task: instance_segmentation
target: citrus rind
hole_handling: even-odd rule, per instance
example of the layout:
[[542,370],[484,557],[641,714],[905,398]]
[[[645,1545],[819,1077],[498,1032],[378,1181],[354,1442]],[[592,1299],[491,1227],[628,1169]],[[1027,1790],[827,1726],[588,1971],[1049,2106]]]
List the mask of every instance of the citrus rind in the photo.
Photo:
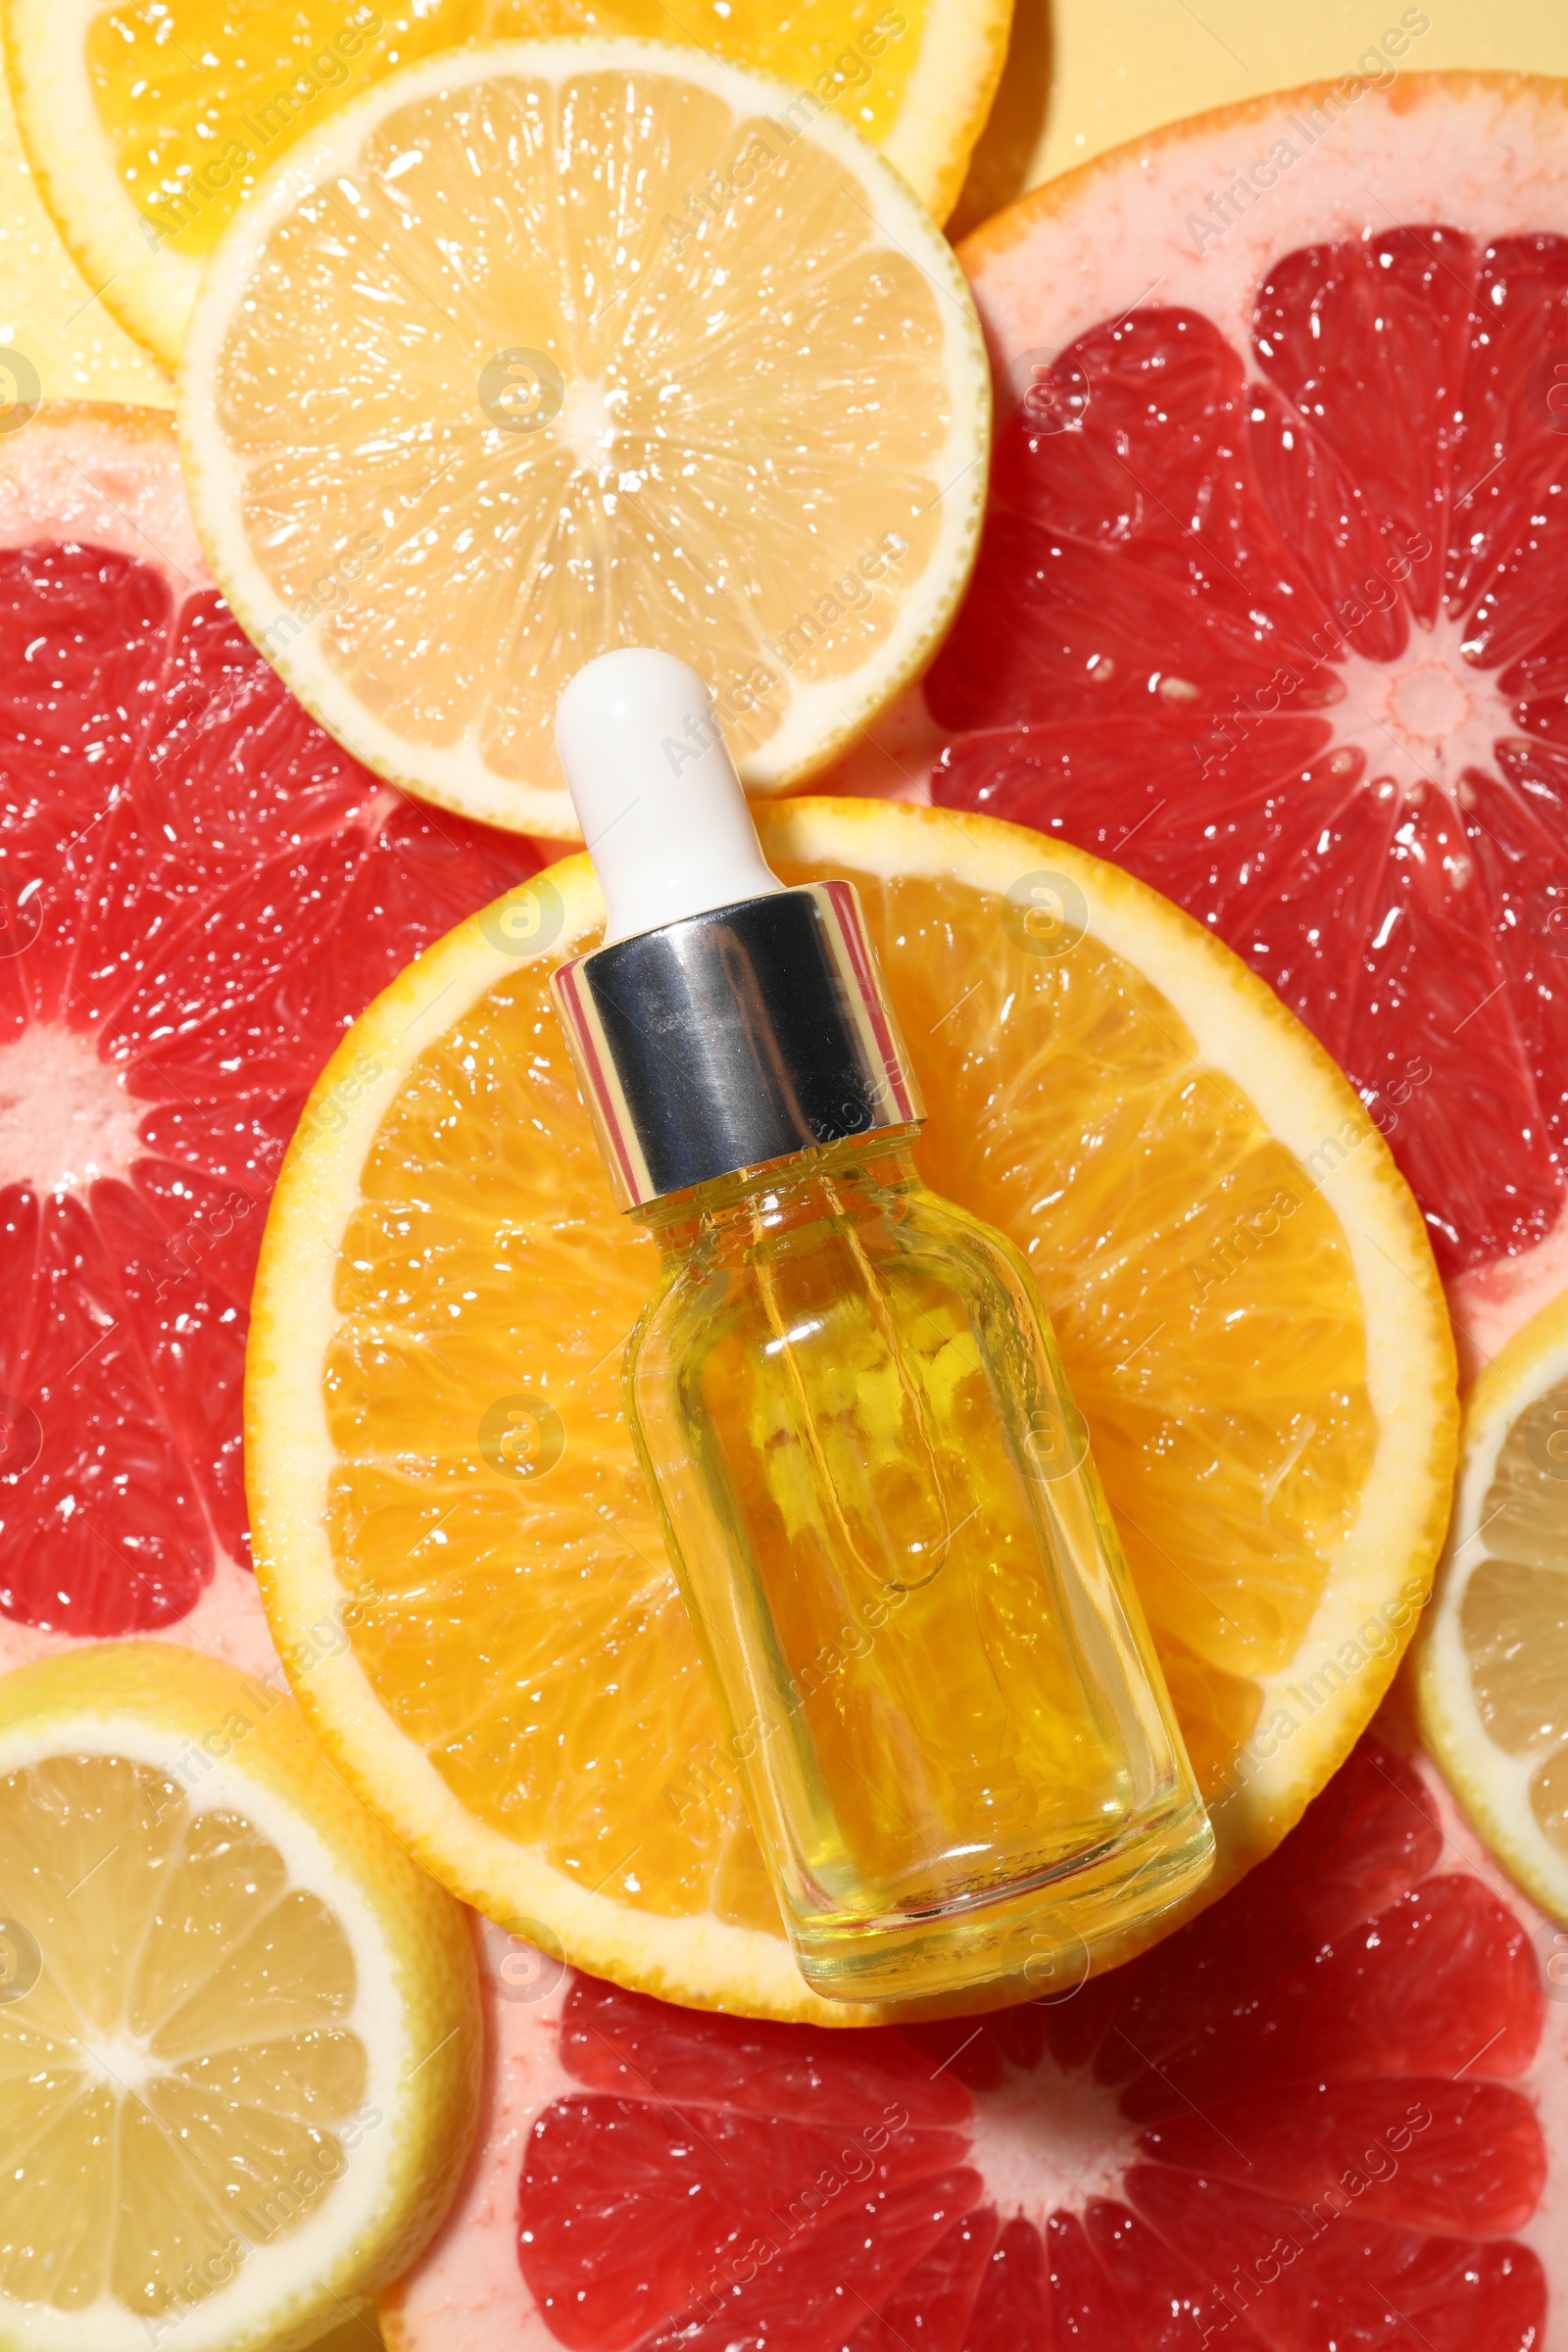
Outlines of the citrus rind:
[[[497,773],[479,748],[477,718],[463,741],[451,746],[416,745],[365,707],[322,655],[315,628],[280,628],[285,612],[248,541],[243,514],[244,469],[219,424],[218,382],[226,335],[273,231],[325,181],[351,174],[366,139],[392,112],[500,77],[528,75],[560,83],[578,75],[647,69],[718,96],[740,117],[782,114],[799,100],[788,84],[692,49],[642,40],[564,40],[495,44],[459,51],[408,68],[356,98],[282,157],[230,222],[210,258],[187,336],[180,377],[180,441],[192,510],[207,558],[232,611],[308,710],[355,758],[410,793],[482,822],[561,840],[581,839],[565,789],[556,771],[519,780]],[[826,111],[811,122],[808,135],[843,166],[878,243],[915,262],[938,291],[945,376],[953,391],[949,430],[922,467],[940,524],[921,572],[902,590],[891,629],[856,669],[811,683],[788,678],[789,698],[778,727],[740,767],[748,788],[760,796],[788,791],[830,763],[934,657],[973,566],[984,504],[990,413],[989,373],[974,306],[956,260],[898,172],[854,129]],[[672,604],[668,647],[704,665],[703,631],[684,624]]]
[[[340,1922],[356,1963],[355,2004],[344,2016],[365,2046],[368,2069],[364,2117],[376,2116],[308,2223],[277,2245],[256,2244],[230,2277],[164,2316],[191,2352],[284,2352],[314,2342],[334,2318],[383,2287],[417,2255],[441,2222],[458,2182],[477,2120],[480,2045],[477,1980],[466,1923],[458,1904],[420,1873],[343,1785],[283,1691],[210,1658],[161,1642],[130,1642],[77,1646],[0,1679],[0,1775],[60,1755],[124,1757],[154,1768],[200,1802],[249,1819],[286,1861],[290,1888],[314,1892]],[[157,2323],[103,2301],[78,2316],[0,2296],[0,2340],[33,2352],[136,2352]]]
[[1414,1679],[1424,1738],[1473,1824],[1492,1851],[1544,1912],[1568,1922],[1568,1857],[1545,1836],[1531,1804],[1530,1784],[1550,1746],[1511,1753],[1494,1739],[1483,1716],[1461,1627],[1466,1593],[1475,1567],[1484,1560],[1485,1508],[1503,1445],[1519,1420],[1540,1397],[1568,1381],[1568,1294],[1562,1294],[1517,1332],[1484,1372],[1467,1397],[1450,1533],[1439,1574],[1432,1611],[1416,1654]]
[[[1278,1842],[1351,1746],[1388,1686],[1427,1596],[1446,1519],[1457,1418],[1451,1336],[1423,1226],[1384,1144],[1332,1062],[1231,953],[1148,888],[1098,859],[1050,842],[1050,864],[1083,890],[1089,934],[1135,964],[1180,1010],[1202,1056],[1238,1083],[1288,1149],[1320,1170],[1321,1189],[1340,1218],[1363,1298],[1369,1392],[1380,1440],[1355,1521],[1337,1554],[1298,1652],[1264,1685],[1257,1727],[1211,1804],[1220,1855],[1212,1878],[1188,1905],[1129,1933],[1102,1964],[1127,1958],[1216,1896]],[[258,1277],[247,1377],[247,1448],[259,1579],[279,1646],[340,1601],[324,1510],[334,1458],[322,1392],[339,1250],[367,1154],[416,1054],[519,964],[474,916],[413,965],[363,1016],[319,1079],[279,1180]],[[686,2005],[850,2026],[876,2013],[810,1994],[780,1936],[705,1915],[678,1919],[628,1908],[473,1818],[382,1702],[351,1647],[315,1665],[300,1700],[342,1772],[428,1868],[485,1915],[538,1942],[541,1922],[574,1965]],[[999,897],[1041,866],[1041,837],[994,819],[805,798],[758,812],[765,856],[821,871],[888,872],[895,839],[898,875],[951,878]],[[592,945],[604,923],[597,886],[585,855],[554,866],[519,893],[548,884],[560,898],[552,944],[536,953],[552,964]]]

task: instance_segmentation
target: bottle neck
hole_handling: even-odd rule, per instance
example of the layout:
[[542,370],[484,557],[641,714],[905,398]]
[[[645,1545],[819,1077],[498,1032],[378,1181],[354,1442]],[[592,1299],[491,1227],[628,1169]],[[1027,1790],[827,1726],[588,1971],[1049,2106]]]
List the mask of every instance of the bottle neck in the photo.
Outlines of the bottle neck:
[[644,1204],[809,1152],[821,1143],[917,1122],[925,1115],[913,1071],[880,980],[857,891],[845,880],[790,887],[679,920],[589,952],[558,968],[551,983],[575,1069],[617,1198],[625,1207]]
[[914,1122],[809,1149],[758,1167],[743,1169],[647,1203],[632,1212],[650,1230],[666,1261],[685,1257],[696,1248],[721,1255],[752,1247],[761,1239],[779,1239],[824,1218],[876,1212],[893,1197],[922,1188],[911,1151],[920,1126]]

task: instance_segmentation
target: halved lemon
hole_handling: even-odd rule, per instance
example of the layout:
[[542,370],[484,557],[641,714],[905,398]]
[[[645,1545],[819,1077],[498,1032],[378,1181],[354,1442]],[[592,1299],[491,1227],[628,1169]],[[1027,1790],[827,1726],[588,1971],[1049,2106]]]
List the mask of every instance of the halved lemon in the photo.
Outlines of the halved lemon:
[[112,313],[169,368],[176,364],[204,260],[230,215],[278,156],[356,94],[397,69],[457,46],[514,37],[622,33],[697,43],[710,55],[767,71],[877,142],[939,221],[951,211],[1004,63],[1012,0],[830,0],[784,14],[764,0],[734,0],[673,16],[662,0],[426,0],[378,8],[371,0],[302,0],[282,11],[270,0],[6,0],[2,13],[10,74],[33,170],[66,241]]
[[558,693],[582,662],[618,645],[660,644],[690,659],[709,684],[749,786],[774,792],[820,767],[933,654],[972,563],[984,487],[990,392],[975,312],[950,248],[878,153],[828,112],[813,118],[788,86],[687,49],[624,41],[562,41],[452,53],[381,83],[286,157],[234,220],[210,264],[186,344],[180,433],[197,530],[231,608],[305,703],[358,758],[411,791],[495,824],[576,839],[550,734]]
[[134,2352],[165,2341],[198,2352],[278,2352],[311,2342],[413,2260],[437,2227],[455,2187],[476,2118],[479,2049],[476,1970],[462,1909],[420,1872],[340,1782],[284,1694],[211,1659],[166,1643],[78,1647],[0,1681],[0,2098],[7,2171],[0,2243],[0,2342],[46,2352]]
[[1416,1681],[1424,1737],[1482,1837],[1520,1885],[1546,1910],[1568,1921],[1568,1293],[1563,1293],[1516,1333],[1477,1382],[1467,1400],[1452,1525],[1428,1625],[1417,1656]]
[[[792,1964],[618,1406],[621,1346],[655,1279],[655,1245],[614,1208],[546,991],[551,967],[595,941],[604,915],[587,858],[552,866],[430,949],[354,1027],[313,1094],[273,1199],[253,1309],[247,1405],[250,1493],[264,1599],[282,1654],[311,1657],[300,1698],[343,1771],[434,1873],[495,1920],[596,1973],[694,2005],[847,2023],[857,2014],[809,1995]],[[800,799],[760,812],[765,854],[790,880],[845,873],[858,884],[931,1112],[917,1155],[935,1186],[1006,1231],[1031,1259],[1051,1308],[1220,1842],[1208,1900],[1278,1841],[1367,1722],[1424,1601],[1446,1517],[1457,1420],[1450,1331],[1419,1215],[1377,1132],[1330,1060],[1239,959],[1142,884],[1050,839],[989,819],[867,802]],[[338,1654],[318,1657],[308,1629],[354,1597],[352,1635]]]

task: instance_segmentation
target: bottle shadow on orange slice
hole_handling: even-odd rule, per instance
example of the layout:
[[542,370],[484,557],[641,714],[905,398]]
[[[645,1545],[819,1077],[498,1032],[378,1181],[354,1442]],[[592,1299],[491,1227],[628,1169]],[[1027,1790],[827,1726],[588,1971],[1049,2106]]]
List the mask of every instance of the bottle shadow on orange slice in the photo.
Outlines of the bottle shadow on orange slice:
[[16,1664],[70,1638],[171,1631],[258,1671],[276,1671],[250,1572],[241,1464],[241,1381],[250,1286],[270,1189],[308,1089],[347,1024],[400,965],[458,917],[538,864],[528,844],[414,808],[346,758],[295,703],[230,620],[203,564],[187,514],[170,417],[158,411],[62,406],[0,441],[0,1265],[8,1307],[0,1333],[0,1664]]
[[1112,858],[1180,903],[1248,959],[1346,1068],[1416,1193],[1475,1360],[1564,1281],[1568,925],[1568,194],[1556,170],[1568,84],[1456,73],[1320,85],[1177,123],[1051,183],[979,229],[962,248],[1008,416],[1000,431],[982,555],[962,612],[924,687],[940,736],[931,791],[944,805],[992,810]]
[[[434,1873],[483,1912],[602,1976],[695,2006],[854,2024],[867,2013],[809,1995],[793,1965],[620,1410],[618,1359],[655,1278],[651,1238],[615,1209],[548,996],[551,969],[597,939],[604,915],[586,858],[558,863],[430,950],[359,1022],[324,1073],[275,1195],[259,1273],[247,1376],[247,1457],[264,1601],[285,1659],[319,1622],[342,1622],[346,1640],[298,1683],[303,1703],[340,1768]],[[1211,1897],[1274,1846],[1365,1726],[1422,1607],[1447,1512],[1456,1413],[1448,1320],[1418,1213],[1374,1126],[1324,1054],[1234,956],[1142,884],[1076,851],[988,817],[804,798],[760,812],[763,855],[788,881],[844,874],[857,883],[931,1117],[917,1153],[929,1182],[1010,1236],[1038,1274],[1219,1841]],[[1175,1923],[1169,1916],[1097,1951],[1105,1966]],[[328,1132],[316,1107],[353,1095],[345,1120]]]
[[1322,2352],[1351,2344],[1406,2352],[1542,2352],[1568,2298],[1568,1936],[1505,1884],[1391,1706],[1288,1839],[1246,1883],[1146,1958],[1073,1992],[983,2019],[840,2034],[687,2013],[550,1964],[492,1931],[483,1950],[491,2049],[482,2134],[445,2231],[380,2309],[394,2352],[491,2352],[491,2346],[566,2344],[579,2352],[782,2342],[822,2352],[1037,2352],[1082,2342],[1113,2352]]

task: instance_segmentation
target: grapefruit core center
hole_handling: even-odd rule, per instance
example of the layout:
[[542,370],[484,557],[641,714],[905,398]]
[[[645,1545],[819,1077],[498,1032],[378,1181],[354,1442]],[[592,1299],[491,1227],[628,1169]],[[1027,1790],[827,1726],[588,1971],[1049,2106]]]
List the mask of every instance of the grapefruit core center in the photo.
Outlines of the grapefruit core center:
[[1047,2051],[1033,2069],[1007,2065],[1000,2082],[977,2093],[970,2162],[985,2181],[986,2201],[1005,2221],[1019,2215],[1043,2230],[1050,2216],[1064,2210],[1081,2214],[1094,2200],[1123,2195],[1126,2169],[1138,2159],[1137,2132],[1123,2115],[1117,2090],[1096,2081],[1090,2069],[1063,2070]]
[[127,1093],[121,1074],[101,1057],[92,1039],[57,1022],[37,1022],[0,1049],[0,1187],[22,1184],[37,1196],[84,1195],[96,1180],[124,1178],[143,1152],[137,1129],[143,1107]]
[[1496,684],[1496,671],[1479,669],[1463,655],[1464,622],[1442,615],[1432,625],[1412,627],[1406,647],[1391,660],[1348,652],[1339,677],[1346,698],[1331,714],[1336,747],[1358,750],[1365,756],[1367,782],[1374,791],[1391,778],[1419,807],[1424,784],[1434,784],[1464,808],[1474,805],[1475,793],[1463,780],[1467,770],[1494,766],[1498,742],[1518,734],[1517,716]]

